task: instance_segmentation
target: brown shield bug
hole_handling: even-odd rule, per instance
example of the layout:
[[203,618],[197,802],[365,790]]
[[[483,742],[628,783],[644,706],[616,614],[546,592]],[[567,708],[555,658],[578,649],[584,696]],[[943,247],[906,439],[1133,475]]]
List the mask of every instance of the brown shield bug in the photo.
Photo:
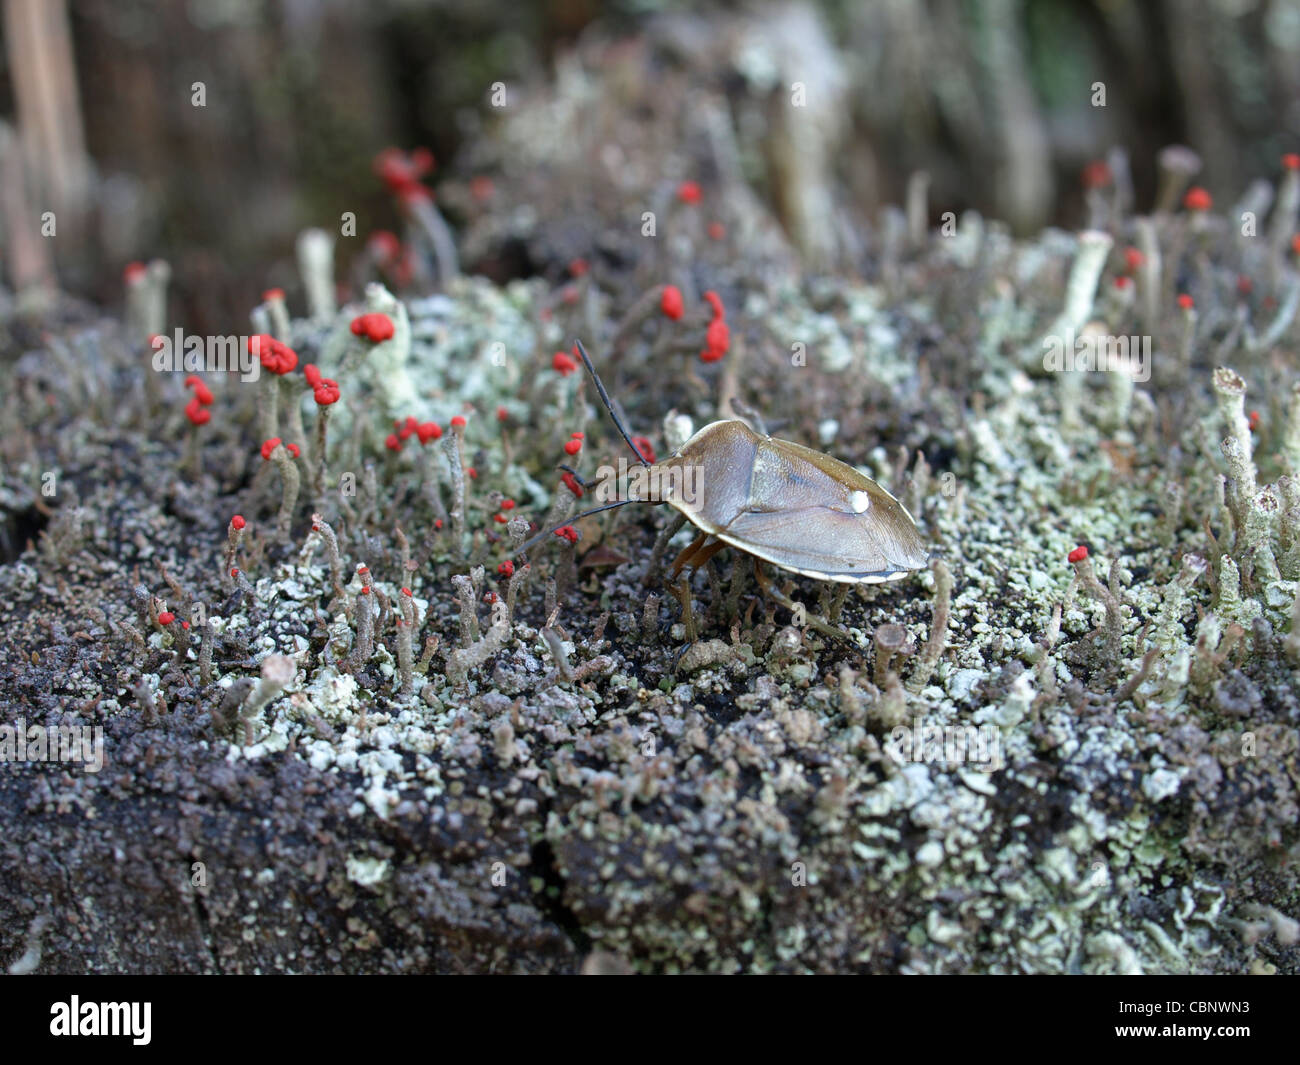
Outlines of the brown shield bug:
[[[775,589],[762,573],[761,561],[818,580],[855,584],[877,583],[897,579],[929,565],[929,551],[911,515],[897,499],[868,477],[839,460],[800,444],[761,434],[739,419],[717,420],[696,431],[668,460],[652,465],[641,454],[616,411],[581,341],[574,343],[613,422],[648,475],[641,480],[651,487],[642,495],[612,502],[577,515],[569,521],[632,502],[667,503],[701,532],[677,557],[672,568],[675,576],[684,566],[699,567],[725,545],[753,556],[760,587],[788,609],[795,605]],[[556,530],[546,530],[519,547],[521,552]]]

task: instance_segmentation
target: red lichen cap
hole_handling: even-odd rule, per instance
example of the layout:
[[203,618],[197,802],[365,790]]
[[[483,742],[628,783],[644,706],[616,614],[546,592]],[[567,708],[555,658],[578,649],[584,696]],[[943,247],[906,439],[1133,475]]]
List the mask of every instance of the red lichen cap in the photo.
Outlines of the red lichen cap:
[[563,352],[558,351],[554,353],[552,361],[552,368],[565,377],[577,369],[577,364],[570,356]]
[[455,415],[450,420],[450,425],[454,428],[460,429],[466,427],[467,423],[466,418],[460,415]]
[[407,210],[411,210],[418,204],[424,202],[432,202],[434,198],[433,192],[423,185],[416,182],[402,188],[397,194],[400,205]]
[[571,526],[565,526],[555,531],[555,535],[567,540],[571,543],[576,543],[578,539],[578,535],[575,529]]
[[416,432],[417,438],[422,445],[425,445],[432,441],[439,439],[443,434],[440,426],[433,422],[426,422],[418,425]]
[[230,519],[230,526],[236,530],[241,530],[245,528],[246,522],[242,515],[236,514]]
[[683,298],[679,287],[666,284],[663,288],[660,303],[660,309],[665,316],[673,320],[678,320],[682,317],[684,309]]
[[701,360],[707,363],[719,361],[726,353],[729,348],[729,328],[723,319],[716,318],[709,326],[706,332],[706,348],[700,355]]
[[158,622],[162,625],[166,626],[174,622],[175,616],[173,612],[167,611],[163,611],[158,614]]
[[382,264],[399,259],[402,250],[399,238],[391,232],[386,230],[380,230],[372,233],[367,242],[367,248]]
[[1140,268],[1145,262],[1145,257],[1141,251],[1135,247],[1127,247],[1124,252],[1125,263],[1128,270],[1134,271]]
[[514,565],[512,561],[506,560],[498,565],[497,572],[501,575],[507,577],[512,577],[514,573]]
[[412,148],[409,158],[412,167],[420,177],[433,173],[433,169],[437,162],[433,156],[433,152],[422,146],[418,148]]
[[562,475],[562,481],[571,493],[576,497],[580,498],[584,496],[584,491],[582,487],[578,482],[576,477],[571,473],[566,471]]
[[722,301],[719,295],[714,290],[708,290],[703,295],[704,300],[710,304],[715,319],[720,320],[725,318],[725,309]]
[[1188,311],[1194,309],[1194,299],[1190,294],[1182,293],[1177,296],[1177,302],[1179,307],[1184,311]]
[[632,436],[632,442],[645,461],[652,463],[656,462],[656,456],[652,445],[648,438],[641,436]]
[[1084,167],[1081,175],[1082,183],[1085,188],[1093,189],[1109,186],[1112,180],[1111,171],[1107,163],[1101,160],[1094,160]]
[[275,375],[285,375],[296,368],[298,361],[296,353],[286,345],[267,334],[260,334],[250,337],[248,345],[250,352],[258,356],[262,367]]
[[308,383],[313,389],[317,387],[322,380],[322,376],[318,368],[314,364],[308,363],[303,366],[304,376]]
[[431,172],[435,164],[433,154],[426,148],[417,148],[408,154],[395,147],[389,147],[380,152],[374,159],[373,169],[391,192],[401,195],[422,187],[417,180]]
[[185,409],[185,413],[189,421],[196,426],[201,426],[208,423],[211,418],[211,412],[200,405],[200,401],[197,396],[190,400]]
[[185,378],[184,383],[185,388],[194,388],[194,398],[200,404],[204,406],[211,405],[214,398],[211,392],[201,379],[193,375],[191,375]]
[[261,454],[264,460],[269,460],[271,455],[275,448],[281,444],[281,438],[268,438],[261,446]]
[[143,281],[146,275],[147,269],[144,263],[137,261],[129,263],[124,269],[123,274],[124,281],[128,284],[134,284]]
[[364,337],[373,343],[377,343],[390,339],[394,334],[395,328],[391,320],[387,315],[376,312],[361,314],[353,319],[350,326],[351,332],[355,335]]
[[313,391],[313,397],[319,406],[329,406],[339,401],[341,393],[339,386],[335,380],[323,378],[318,378]]
[[564,450],[569,456],[577,455],[581,450],[583,445],[581,440],[571,439],[564,444]]
[[419,176],[423,176],[432,172],[436,164],[435,158],[431,150],[423,145],[413,149],[409,154],[409,160],[412,167]]
[[701,189],[699,184],[691,179],[680,183],[677,189],[677,196],[680,201],[687,204],[698,204],[701,199]]
[[1068,554],[1067,561],[1072,564],[1078,563],[1086,560],[1089,556],[1089,548],[1085,545],[1079,545]]
[[1186,192],[1183,201],[1184,207],[1193,211],[1208,211],[1212,206],[1212,198],[1205,188],[1198,186],[1194,186]]
[[1282,156],[1281,161],[1284,168],[1293,171],[1300,170],[1300,154],[1294,153],[1287,153]]
[[398,452],[401,450],[401,442],[396,434],[390,434],[386,437],[385,446],[389,451]]

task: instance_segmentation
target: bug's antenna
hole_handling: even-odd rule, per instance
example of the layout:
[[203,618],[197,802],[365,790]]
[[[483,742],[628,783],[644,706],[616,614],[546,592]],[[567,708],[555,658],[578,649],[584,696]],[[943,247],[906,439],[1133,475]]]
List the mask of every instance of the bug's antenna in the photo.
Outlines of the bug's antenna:
[[601,512],[632,503],[646,501],[635,499],[623,499],[602,505],[572,516],[550,529],[536,533],[511,553],[516,555],[522,554],[541,540],[578,520]]
[[645,458],[633,442],[630,435],[618,414],[581,341],[575,339],[575,347],[588,371],[593,379],[599,395],[603,403],[623,438],[636,456],[642,466],[649,467],[650,463]]

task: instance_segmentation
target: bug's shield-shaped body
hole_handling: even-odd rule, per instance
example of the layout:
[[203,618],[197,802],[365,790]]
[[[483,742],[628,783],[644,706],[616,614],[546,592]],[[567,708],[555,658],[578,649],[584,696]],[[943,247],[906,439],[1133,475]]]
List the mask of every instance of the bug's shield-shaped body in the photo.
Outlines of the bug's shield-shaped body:
[[[692,436],[663,466],[695,467],[693,477],[667,478],[663,499],[706,533],[772,564],[813,578],[848,583],[873,583],[897,579],[928,564],[929,553],[908,510],[875,482],[848,465],[803,445],[760,435],[739,419],[713,422]],[[697,499],[685,499],[672,486],[694,483],[702,486]]]

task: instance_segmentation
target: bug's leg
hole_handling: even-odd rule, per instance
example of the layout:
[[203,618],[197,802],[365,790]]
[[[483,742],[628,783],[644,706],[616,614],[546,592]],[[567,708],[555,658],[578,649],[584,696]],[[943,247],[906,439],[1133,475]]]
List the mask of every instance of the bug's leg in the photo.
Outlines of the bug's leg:
[[717,540],[711,543],[703,545],[691,559],[689,564],[696,570],[702,566],[727,544],[723,541]]
[[[709,537],[701,535],[678,557],[674,564],[673,571],[674,576],[682,566],[688,566],[692,572],[692,577],[701,567],[705,567],[713,556],[726,545],[722,540],[713,540]],[[721,609],[721,589],[715,572],[710,566],[706,571],[706,575],[709,579],[713,595],[709,613]]]
[[643,587],[648,587],[659,571],[665,551],[669,542],[684,525],[687,520],[684,515],[677,513],[667,524],[657,537],[647,567],[646,573],[641,582]]
[[709,538],[707,534],[701,532],[687,547],[680,552],[673,564],[668,585],[681,606],[683,623],[685,630],[688,648],[697,638],[697,629],[693,613],[689,577],[681,571],[686,565],[696,566],[696,558],[702,550],[707,550],[706,545]]
[[691,543],[678,554],[671,568],[670,579],[676,579],[685,566],[695,566],[694,556],[703,548],[708,538],[707,534],[701,532]]
[[755,557],[754,564],[755,576],[762,594],[788,610],[798,618],[802,618],[805,625],[823,634],[848,643],[861,656],[865,655],[862,650],[847,632],[830,624],[816,614],[808,612],[802,605],[798,604],[776,586],[763,569],[761,561]]

